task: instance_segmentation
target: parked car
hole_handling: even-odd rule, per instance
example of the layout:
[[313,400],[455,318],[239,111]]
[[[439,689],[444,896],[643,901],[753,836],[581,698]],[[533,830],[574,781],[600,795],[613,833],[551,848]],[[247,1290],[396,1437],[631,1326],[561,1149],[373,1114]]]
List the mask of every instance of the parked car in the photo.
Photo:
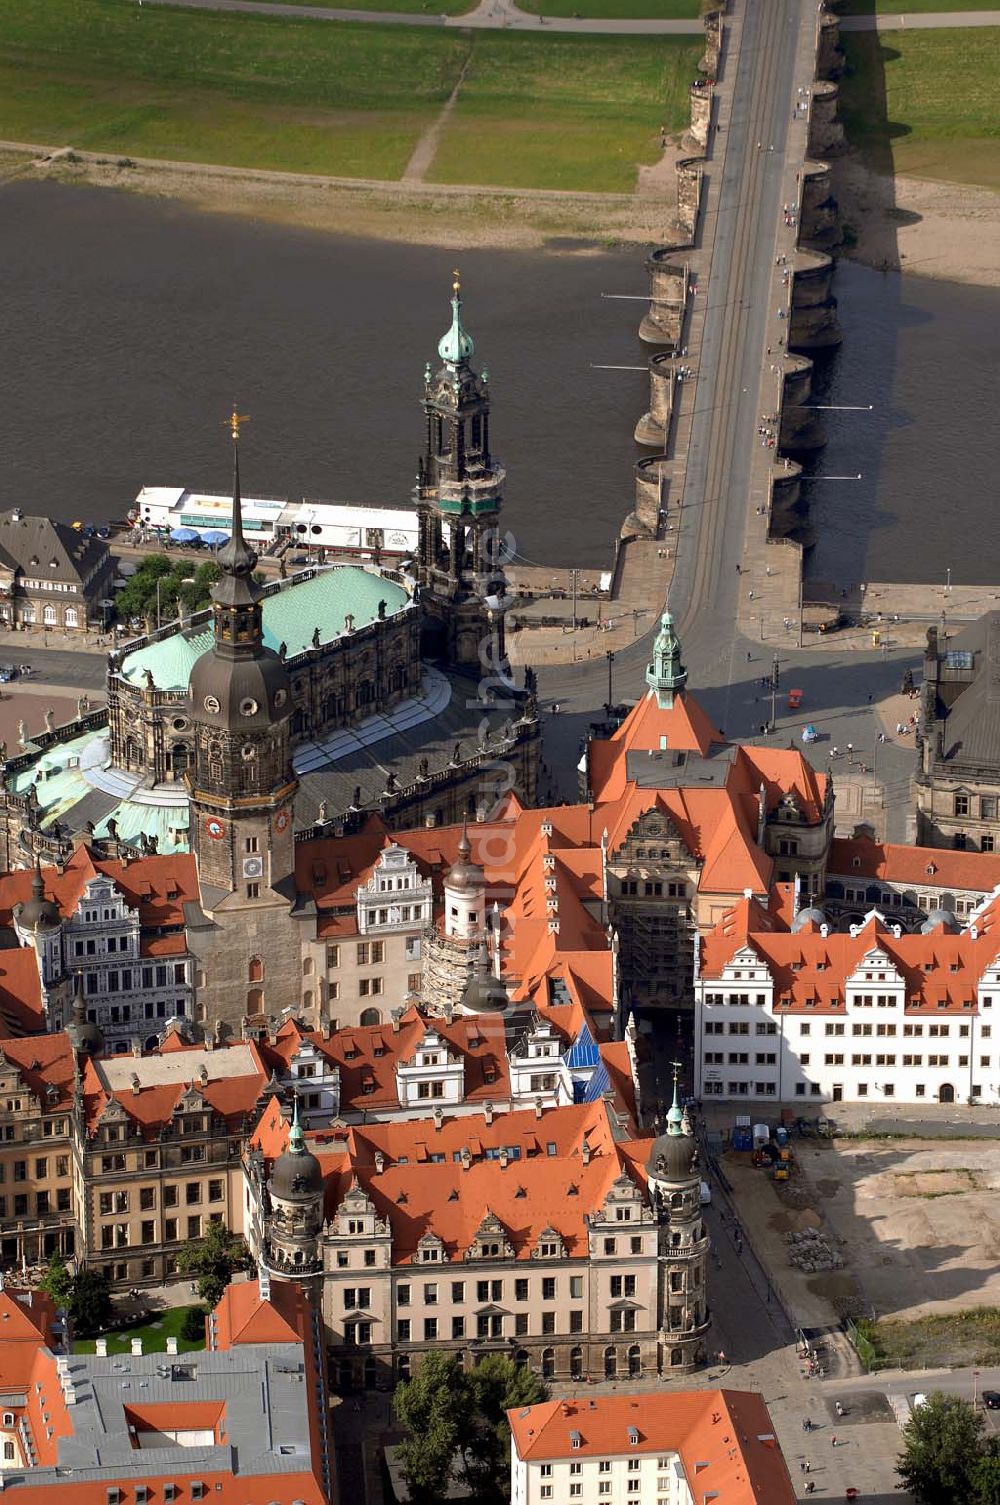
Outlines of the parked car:
[[1000,1410],[1000,1392],[992,1390],[984,1390],[982,1393],[982,1399],[984,1407],[991,1410]]
[[6,683],[12,681],[16,676],[17,672],[16,667],[12,664],[0,664],[0,683]]

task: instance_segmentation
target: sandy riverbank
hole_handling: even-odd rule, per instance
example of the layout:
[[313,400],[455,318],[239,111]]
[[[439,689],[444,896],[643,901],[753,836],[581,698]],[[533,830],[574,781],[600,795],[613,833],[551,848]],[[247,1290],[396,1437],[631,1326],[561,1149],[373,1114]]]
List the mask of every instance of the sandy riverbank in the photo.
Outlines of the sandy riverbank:
[[981,188],[902,176],[890,178],[872,172],[855,157],[848,156],[832,163],[833,188],[839,202],[843,221],[857,235],[857,242],[842,253],[874,267],[890,267],[919,275],[983,286],[1000,286],[1000,193]]
[[117,161],[85,153],[44,162],[30,150],[0,147],[0,181],[16,176],[57,180],[176,199],[205,212],[228,214],[330,232],[448,248],[537,249],[556,241],[562,249],[599,249],[607,245],[660,243],[669,238],[675,207],[673,162],[677,152],[669,147],[662,164],[646,172],[640,193],[629,195],[521,191],[370,182],[144,160],[122,167]]

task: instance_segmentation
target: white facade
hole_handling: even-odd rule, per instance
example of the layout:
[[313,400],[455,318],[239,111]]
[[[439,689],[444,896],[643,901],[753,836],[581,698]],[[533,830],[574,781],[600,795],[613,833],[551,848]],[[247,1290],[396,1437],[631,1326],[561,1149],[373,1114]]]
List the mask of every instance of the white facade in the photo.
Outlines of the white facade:
[[536,1016],[530,1029],[511,1053],[509,1059],[511,1098],[517,1104],[527,1106],[540,1101],[544,1108],[574,1102],[573,1077],[563,1055],[565,1047],[548,1020]]
[[[695,1094],[704,1099],[785,1103],[886,1102],[1000,1103],[1000,959],[985,969],[976,986],[941,1000],[908,1001],[907,980],[882,945],[873,943],[846,977],[831,980],[823,996],[787,1001],[779,996],[770,969],[749,940],[715,976],[701,975],[696,979]],[[948,962],[931,934],[919,938],[925,969],[957,978],[960,964]]]
[[567,1501],[576,1500],[582,1505],[694,1505],[694,1497],[686,1479],[680,1455],[675,1452],[632,1455],[627,1452],[611,1452],[600,1458],[582,1455],[579,1459],[563,1458],[522,1460],[518,1455],[516,1442],[511,1438],[511,1505],[567,1505]]
[[[124,1053],[136,1044],[152,1049],[171,1020],[192,1017],[192,960],[184,953],[159,957],[142,955],[142,937],[138,911],[129,907],[114,881],[101,873],[87,882],[74,911],[63,918],[60,927],[33,931],[14,926],[20,944],[33,946],[38,957],[43,987],[47,997],[61,979],[68,979],[67,1010],[79,982],[82,988],[88,1018],[101,1028],[109,1053]],[[57,1004],[49,1005],[49,1026],[55,1032],[68,1022]]]
[[[380,934],[390,931],[420,930],[430,925],[433,919],[433,890],[431,880],[423,878],[417,865],[407,850],[393,843],[383,851],[367,884],[357,889],[357,912],[358,930],[361,935]],[[419,961],[419,943],[410,958]]]
[[[417,518],[414,510],[289,500],[281,498],[243,498],[241,506],[244,533],[252,543],[265,547],[284,536],[296,547],[333,549],[359,557],[379,551],[382,557],[409,557],[417,545]],[[134,502],[134,524],[137,530],[192,528],[197,531],[230,530],[232,523],[232,497],[227,495],[194,492],[182,487],[143,487]]]

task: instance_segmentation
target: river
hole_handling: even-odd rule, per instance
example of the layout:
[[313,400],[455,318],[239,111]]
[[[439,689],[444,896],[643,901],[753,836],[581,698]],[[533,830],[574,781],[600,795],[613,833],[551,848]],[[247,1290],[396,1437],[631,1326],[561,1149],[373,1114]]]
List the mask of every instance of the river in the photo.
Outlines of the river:
[[[0,188],[5,272],[0,503],[64,520],[121,517],[143,483],[226,489],[230,470],[224,420],[234,398],[251,417],[242,452],[245,493],[406,506],[422,438],[420,402],[424,366],[449,321],[450,251],[344,237],[193,212],[173,202],[50,183],[13,182]],[[807,487],[817,539],[806,568],[813,579],[938,580],[950,565],[954,582],[993,580],[1000,574],[1000,537],[991,524],[998,466],[990,377],[1000,292],[884,275],[844,262],[836,278],[845,345],[817,369],[817,401],[875,406],[874,413],[827,413],[830,442],[811,469],[822,475],[863,473],[859,483],[816,480]],[[633,424],[647,405],[647,380],[642,370],[594,370],[594,365],[641,366],[646,356],[635,335],[646,285],[640,252],[462,252],[466,322],[492,378],[494,443],[509,472],[505,518],[524,558],[575,566],[607,561],[621,520],[632,505]]]

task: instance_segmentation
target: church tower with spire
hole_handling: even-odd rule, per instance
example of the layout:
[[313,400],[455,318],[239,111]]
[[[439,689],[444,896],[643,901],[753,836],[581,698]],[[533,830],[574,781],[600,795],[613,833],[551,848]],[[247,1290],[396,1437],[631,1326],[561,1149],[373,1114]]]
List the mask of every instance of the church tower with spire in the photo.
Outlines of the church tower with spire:
[[453,286],[451,325],[437,346],[441,364],[435,374],[430,363],[426,366],[423,403],[426,423],[425,453],[420,457],[415,496],[418,518],[416,576],[426,621],[425,651],[453,665],[481,669],[484,639],[493,639],[488,657],[495,665],[504,662],[503,596],[506,589],[501,561],[499,524],[505,473],[491,452],[489,377],[485,368],[479,375],[470,366],[475,344],[463,326],[460,278],[456,270]]
[[674,697],[686,687],[687,671],[681,661],[681,645],[674,629],[673,617],[669,611],[664,611],[653,649],[653,659],[646,671],[646,682],[655,693],[660,709],[668,710],[673,707]]
[[698,1147],[687,1113],[678,1102],[680,1063],[673,1063],[673,1101],[667,1114],[666,1130],[654,1141],[647,1163],[647,1179],[659,1216],[659,1271],[660,1371],[685,1371],[704,1361],[706,1336],[710,1323],[707,1283],[710,1244],[701,1202],[701,1174],[698,1161]]
[[190,791],[191,846],[196,856],[204,910],[211,912],[281,904],[287,915],[289,881],[294,870],[293,803],[297,786],[290,755],[291,684],[282,658],[263,643],[262,587],[253,579],[257,556],[244,537],[242,526],[238,442],[242,418],[234,411],[229,421],[233,445],[233,515],[231,536],[216,557],[222,574],[213,591],[213,645],[194,664],[188,685],[194,736],[192,763],[186,775]]

